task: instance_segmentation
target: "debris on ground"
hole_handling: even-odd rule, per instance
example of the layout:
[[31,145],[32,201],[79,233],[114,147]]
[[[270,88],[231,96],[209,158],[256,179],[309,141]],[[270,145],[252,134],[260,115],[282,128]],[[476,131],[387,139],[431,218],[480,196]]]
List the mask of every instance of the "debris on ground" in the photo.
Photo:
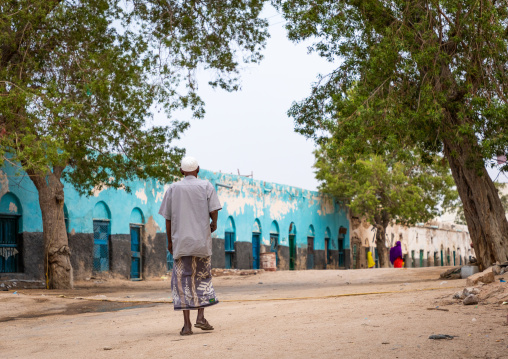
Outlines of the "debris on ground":
[[263,272],[265,271],[262,269],[252,270],[230,269],[212,268],[212,276],[216,277],[225,276],[241,276],[256,275]]
[[471,294],[464,298],[463,303],[465,305],[473,305],[478,304],[479,300],[477,296],[473,294]]
[[498,269],[500,275],[507,273],[508,273],[508,261],[507,261],[503,263],[498,263],[495,265],[496,269],[496,272]]
[[433,307],[431,308],[427,308],[427,310],[432,310],[445,311],[449,311],[449,309],[441,308],[437,307]]
[[430,334],[429,339],[437,340],[441,340],[443,339],[448,340],[452,340],[455,336],[442,334],[438,334],[436,335],[431,335]]
[[480,272],[468,277],[466,281],[466,285],[470,286],[474,286],[481,282],[486,284],[494,282],[495,277],[492,266],[488,268],[482,272]]
[[460,291],[455,293],[453,297],[455,299],[464,299],[470,295],[472,294],[477,295],[480,293],[480,289],[473,287],[467,287]]
[[447,270],[443,272],[440,274],[440,278],[445,279],[461,279],[461,266],[459,266]]
[[468,277],[466,283],[469,286],[453,294],[453,299],[457,300],[461,300],[464,305],[489,304],[503,305],[503,303],[508,302],[508,286],[504,278],[499,276],[495,277],[494,273],[501,272],[508,266],[508,262],[501,264],[497,264],[481,272]]

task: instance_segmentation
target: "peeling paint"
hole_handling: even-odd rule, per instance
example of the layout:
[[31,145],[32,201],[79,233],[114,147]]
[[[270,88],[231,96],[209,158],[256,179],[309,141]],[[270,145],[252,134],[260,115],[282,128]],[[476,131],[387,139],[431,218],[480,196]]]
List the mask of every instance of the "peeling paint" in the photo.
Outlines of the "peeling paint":
[[168,184],[167,184],[163,186],[163,191],[158,191],[156,195],[154,195],[155,199],[155,203],[162,202],[164,197],[165,192],[166,192],[170,185]]
[[17,213],[18,211],[18,209],[15,203],[11,202],[9,205],[9,211],[12,213]]
[[270,204],[270,217],[276,220],[280,220],[282,219],[284,215],[288,214],[291,210],[295,210],[297,208],[297,204],[295,200],[291,203],[278,199],[277,200],[271,203]]
[[150,216],[147,221],[145,227],[144,226],[145,234],[148,236],[155,237],[156,233],[161,229],[160,227],[154,219],[153,216]]
[[108,189],[108,186],[102,183],[96,186],[92,189],[92,193],[94,197],[99,197],[100,193]]
[[136,197],[146,204],[147,204],[148,199],[144,188],[139,188],[135,193]]
[[319,215],[322,215],[320,216],[331,214],[335,212],[335,208],[333,198],[326,196],[321,196],[320,201],[320,210],[318,210]]

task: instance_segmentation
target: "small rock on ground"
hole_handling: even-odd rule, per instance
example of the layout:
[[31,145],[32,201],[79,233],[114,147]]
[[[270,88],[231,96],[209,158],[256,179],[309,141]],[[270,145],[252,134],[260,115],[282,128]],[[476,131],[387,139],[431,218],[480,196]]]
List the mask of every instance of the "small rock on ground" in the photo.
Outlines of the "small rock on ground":
[[472,294],[470,294],[463,300],[463,304],[466,305],[471,305],[478,304],[478,297],[476,295]]

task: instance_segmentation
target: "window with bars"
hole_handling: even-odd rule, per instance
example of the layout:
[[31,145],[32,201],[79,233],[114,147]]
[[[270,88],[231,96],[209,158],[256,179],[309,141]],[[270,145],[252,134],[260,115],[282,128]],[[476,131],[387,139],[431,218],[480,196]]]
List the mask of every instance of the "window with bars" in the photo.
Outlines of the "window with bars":
[[93,221],[94,234],[93,267],[93,272],[100,272],[109,271],[109,247],[110,225],[110,221],[98,220]]
[[21,258],[20,247],[18,239],[18,218],[15,216],[0,216],[0,273],[12,273],[21,272]]

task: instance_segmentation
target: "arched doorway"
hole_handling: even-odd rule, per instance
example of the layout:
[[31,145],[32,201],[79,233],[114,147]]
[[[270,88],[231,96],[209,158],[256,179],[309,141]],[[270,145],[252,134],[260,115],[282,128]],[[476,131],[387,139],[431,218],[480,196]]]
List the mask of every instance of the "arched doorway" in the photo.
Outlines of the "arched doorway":
[[307,235],[307,269],[313,269],[314,267],[314,240],[315,234],[313,225],[311,224],[309,227]]
[[295,270],[296,266],[297,253],[296,252],[296,226],[292,221],[289,227],[289,233],[288,237],[289,241],[289,269],[291,270]]
[[22,272],[22,266],[21,247],[19,235],[22,216],[22,210],[20,202],[16,196],[13,193],[9,192],[4,194],[0,200],[0,273],[11,273]]
[[228,269],[233,268],[234,264],[234,256],[235,250],[234,246],[235,238],[235,232],[236,234],[234,219],[230,216],[227,221],[227,224],[225,232],[225,268]]
[[93,257],[93,272],[100,272],[109,271],[109,239],[111,231],[111,213],[106,203],[100,200],[95,206],[93,212],[93,228],[94,234]]
[[325,244],[325,252],[326,266],[331,265],[332,265],[333,261],[333,257],[332,253],[333,248],[332,247],[331,232],[328,226],[325,231],[325,240],[324,238]]
[[279,237],[279,228],[278,224],[275,220],[271,223],[270,232],[270,251],[276,253],[276,263],[277,269],[279,266],[279,257],[278,253]]
[[[142,275],[142,268],[141,241],[145,221],[144,216],[141,210],[137,207],[132,210],[130,217],[130,226],[131,248],[131,261],[130,280],[137,280],[141,279]],[[169,252],[167,249],[167,235],[166,237],[166,250],[168,254]]]
[[252,234],[252,249],[253,257],[252,268],[255,269],[260,269],[260,256],[261,234],[261,225],[259,219],[255,219]]
[[347,228],[346,228],[342,226],[339,228],[338,235],[338,264],[339,268],[345,267],[345,263],[344,244],[345,236],[347,232]]
[[359,238],[355,236],[351,240],[351,249],[352,261],[351,266],[352,264],[352,269],[359,269],[360,267],[360,254],[361,242],[360,238]]
[[441,247],[440,252],[441,266],[444,266],[444,249],[442,244]]

